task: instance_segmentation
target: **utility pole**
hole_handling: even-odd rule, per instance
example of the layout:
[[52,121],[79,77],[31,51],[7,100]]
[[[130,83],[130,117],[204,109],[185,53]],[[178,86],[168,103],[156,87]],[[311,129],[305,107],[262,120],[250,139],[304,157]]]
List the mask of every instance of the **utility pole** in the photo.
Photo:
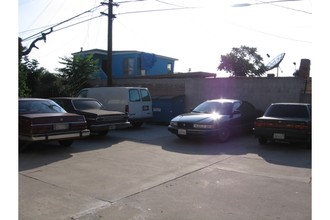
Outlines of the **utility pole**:
[[101,12],[101,14],[108,16],[108,41],[107,58],[107,85],[108,87],[112,86],[112,23],[115,16],[113,13],[113,4],[114,6],[113,0],[109,0],[109,3],[102,2],[101,4],[106,5],[108,5],[108,14],[104,13]]

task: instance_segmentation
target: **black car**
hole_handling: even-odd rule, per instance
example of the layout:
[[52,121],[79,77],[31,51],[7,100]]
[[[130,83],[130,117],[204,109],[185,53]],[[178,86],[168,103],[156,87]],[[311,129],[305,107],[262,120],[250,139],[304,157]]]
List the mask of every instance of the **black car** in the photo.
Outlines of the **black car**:
[[129,127],[132,125],[128,121],[128,115],[125,113],[117,111],[113,111],[105,109],[101,103],[97,99],[91,98],[69,97],[57,97],[55,98],[51,98],[68,112],[84,115],[86,119],[87,123],[87,127],[90,129],[91,133],[95,133],[99,135],[107,135],[109,130],[120,129]]
[[91,132],[87,128],[87,124],[84,116],[82,115],[67,112],[54,101],[48,99],[34,98],[20,98],[18,104],[19,102],[19,147],[21,151],[28,147],[33,142],[42,142],[57,141],[64,146],[69,146],[72,144],[73,140],[89,136]]
[[179,115],[172,119],[168,128],[169,131],[181,138],[187,137],[208,138],[212,138],[221,142],[227,142],[234,133],[253,132],[253,127],[255,120],[257,117],[257,111],[253,105],[247,101],[230,99],[215,99],[213,100],[209,100],[202,103],[195,108],[189,113]]
[[260,144],[265,144],[269,142],[277,142],[300,143],[311,144],[311,122],[312,124],[311,115],[311,104],[305,103],[273,103],[268,107],[263,116],[256,119],[254,129],[254,135],[257,137]]

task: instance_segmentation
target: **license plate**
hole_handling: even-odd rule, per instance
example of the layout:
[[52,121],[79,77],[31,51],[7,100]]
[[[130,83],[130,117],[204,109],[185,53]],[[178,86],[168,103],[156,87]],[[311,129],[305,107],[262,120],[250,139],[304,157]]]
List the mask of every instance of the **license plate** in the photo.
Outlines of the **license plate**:
[[64,130],[69,129],[69,124],[54,124],[54,128],[53,126],[54,130]]
[[282,133],[274,133],[273,136],[274,139],[285,139],[285,135]]
[[181,135],[186,135],[187,134],[185,129],[178,129],[178,134]]

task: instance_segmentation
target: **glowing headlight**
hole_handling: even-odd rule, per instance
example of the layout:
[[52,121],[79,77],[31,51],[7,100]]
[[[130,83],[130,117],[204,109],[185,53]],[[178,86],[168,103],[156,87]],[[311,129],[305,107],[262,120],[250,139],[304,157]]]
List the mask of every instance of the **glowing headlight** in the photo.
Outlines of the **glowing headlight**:
[[173,127],[177,127],[178,125],[178,123],[176,122],[172,122],[171,120],[170,125]]
[[210,124],[194,124],[193,126],[194,128],[205,129],[210,129],[214,128],[214,125]]

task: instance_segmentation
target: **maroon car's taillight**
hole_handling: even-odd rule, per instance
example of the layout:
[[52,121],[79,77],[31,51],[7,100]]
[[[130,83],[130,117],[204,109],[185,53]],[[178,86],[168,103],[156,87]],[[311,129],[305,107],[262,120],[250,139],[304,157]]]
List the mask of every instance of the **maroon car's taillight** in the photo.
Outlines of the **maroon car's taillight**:
[[82,130],[87,129],[87,124],[85,123],[75,123],[71,124],[71,129],[76,130]]
[[128,115],[129,111],[129,105],[125,105],[125,113],[127,113]]
[[30,132],[31,128],[32,121],[31,120],[31,119],[26,118],[22,118],[21,120],[20,118],[19,129],[20,131],[25,132]]
[[274,123],[270,122],[260,121],[256,121],[254,124],[255,127],[274,127]]

